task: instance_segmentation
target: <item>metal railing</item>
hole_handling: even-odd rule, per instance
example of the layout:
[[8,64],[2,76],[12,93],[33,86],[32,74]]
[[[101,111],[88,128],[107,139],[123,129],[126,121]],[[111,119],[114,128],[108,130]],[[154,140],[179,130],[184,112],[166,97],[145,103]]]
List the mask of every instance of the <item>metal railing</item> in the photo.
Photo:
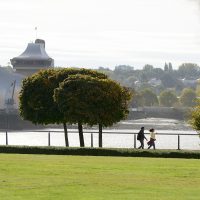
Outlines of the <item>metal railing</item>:
[[[6,134],[5,135],[5,144],[8,145],[9,145],[9,136],[13,134],[14,133],[20,134],[25,133],[47,133],[47,142],[45,146],[51,146],[52,144],[52,134],[55,133],[62,133],[64,137],[64,132],[60,130],[40,130],[16,131],[10,131],[6,130],[8,131],[0,131],[0,133]],[[104,130],[102,134],[103,136],[110,135],[129,135],[133,136],[133,148],[137,148],[137,133],[135,132],[131,132],[130,130],[126,131],[106,130]],[[181,148],[181,137],[184,136],[195,136],[199,137],[199,135],[197,134],[189,133],[191,134],[179,133],[158,133],[155,135],[160,136],[177,136],[177,148],[175,148],[179,150],[185,148]],[[99,131],[95,130],[86,130],[85,132],[84,130],[84,135],[86,134],[90,134],[90,147],[94,147],[94,135],[97,135]],[[68,134],[78,134],[78,131],[74,129],[75,130],[71,129],[72,130],[68,130]],[[150,135],[148,134],[150,133],[145,133],[146,136]],[[198,137],[199,141],[200,143],[200,140]],[[23,145],[25,144],[21,144],[19,145]],[[200,149],[200,146],[199,147]]]

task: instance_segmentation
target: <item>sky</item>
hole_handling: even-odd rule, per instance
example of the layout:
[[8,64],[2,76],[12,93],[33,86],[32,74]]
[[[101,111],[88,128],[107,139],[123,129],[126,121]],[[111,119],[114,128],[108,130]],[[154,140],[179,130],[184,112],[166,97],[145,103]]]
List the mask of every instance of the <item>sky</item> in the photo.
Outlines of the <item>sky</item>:
[[[0,0],[0,65],[7,65],[11,58],[18,56],[24,51],[28,43],[34,41],[36,37],[46,41],[46,51],[55,61],[55,66],[70,67],[68,66],[76,67],[97,68],[101,66],[113,69],[117,65],[130,65],[137,69],[141,69],[146,64],[151,64],[155,67],[163,67],[165,62],[171,62],[176,69],[181,63],[190,62],[200,64],[200,5],[198,0],[83,0]],[[37,26],[37,31],[34,30]]]

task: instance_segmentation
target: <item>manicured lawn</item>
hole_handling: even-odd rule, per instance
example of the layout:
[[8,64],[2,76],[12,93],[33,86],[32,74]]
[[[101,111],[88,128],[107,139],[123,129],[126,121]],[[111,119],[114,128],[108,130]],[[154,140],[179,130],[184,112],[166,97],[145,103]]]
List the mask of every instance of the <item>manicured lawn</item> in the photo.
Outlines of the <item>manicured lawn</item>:
[[116,157],[97,157],[75,156],[38,155],[37,155],[0,154],[0,199],[3,200],[88,200],[128,200],[151,200],[200,200],[200,160],[187,159],[151,158],[138,158]]

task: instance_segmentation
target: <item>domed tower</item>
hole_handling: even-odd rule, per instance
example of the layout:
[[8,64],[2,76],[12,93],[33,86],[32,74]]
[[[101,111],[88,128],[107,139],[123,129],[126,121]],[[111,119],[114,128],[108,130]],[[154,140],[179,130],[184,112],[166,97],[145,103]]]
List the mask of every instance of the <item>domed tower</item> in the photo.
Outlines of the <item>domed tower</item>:
[[15,57],[10,60],[13,67],[16,71],[16,73],[18,73],[28,76],[42,69],[46,69],[54,67],[54,60],[50,57],[48,55],[45,50],[45,41],[40,39],[36,39],[35,42],[36,43],[29,43],[27,47],[23,53],[17,57]]

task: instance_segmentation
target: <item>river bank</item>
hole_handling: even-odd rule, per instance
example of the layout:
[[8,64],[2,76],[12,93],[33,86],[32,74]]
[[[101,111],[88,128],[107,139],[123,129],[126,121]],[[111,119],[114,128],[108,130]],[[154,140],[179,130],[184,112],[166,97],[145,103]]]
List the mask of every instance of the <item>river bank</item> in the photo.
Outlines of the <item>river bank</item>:
[[[141,107],[143,108],[138,108],[139,110],[130,109],[130,112],[127,119],[116,124],[109,128],[124,129],[132,129],[134,125],[136,129],[140,128],[140,125],[145,126],[150,129],[152,125],[156,128],[161,129],[186,130],[184,129],[188,130],[188,126],[183,126],[183,124],[186,124],[187,116],[189,111],[188,108],[180,108],[160,107]],[[4,129],[15,130],[20,130],[27,129],[25,130],[34,129],[39,129],[47,127],[48,128],[62,128],[62,125],[58,125],[52,124],[46,126],[40,125],[36,125],[26,120],[22,120],[17,109],[12,110],[7,113],[5,109],[4,110],[0,110],[0,130],[6,130]],[[72,125],[68,126],[72,128],[77,126],[71,126]],[[157,127],[158,123],[161,124]],[[168,127],[166,126],[168,123]]]
[[144,126],[146,130],[149,130],[151,128],[153,128],[157,130],[169,130],[188,131],[194,131],[187,121],[174,119],[162,118],[142,118],[144,119],[130,120],[125,120],[118,123],[111,128],[120,129],[140,129],[140,127]]

